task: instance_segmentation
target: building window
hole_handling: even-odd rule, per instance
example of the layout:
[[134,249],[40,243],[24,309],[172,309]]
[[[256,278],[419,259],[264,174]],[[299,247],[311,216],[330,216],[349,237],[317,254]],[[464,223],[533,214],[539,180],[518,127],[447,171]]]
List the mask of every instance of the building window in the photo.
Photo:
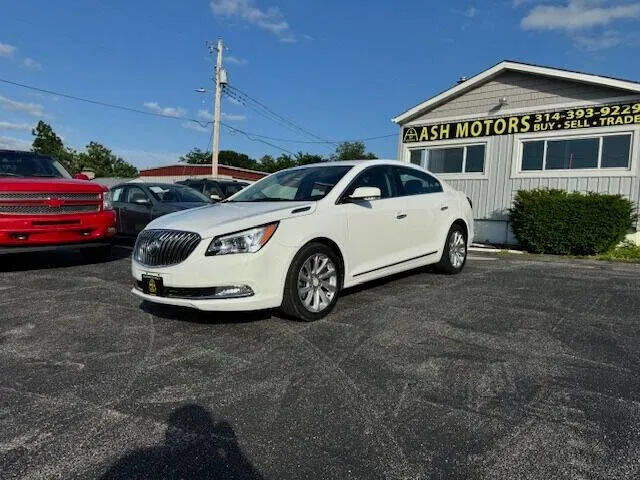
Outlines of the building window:
[[612,135],[584,138],[523,141],[521,171],[573,170],[615,168],[629,168],[631,145],[631,134]]
[[483,173],[484,171],[486,144],[478,144],[476,145],[471,145],[451,147],[420,149],[415,149],[410,151],[410,162],[414,164],[419,165],[434,173],[442,174],[455,173]]

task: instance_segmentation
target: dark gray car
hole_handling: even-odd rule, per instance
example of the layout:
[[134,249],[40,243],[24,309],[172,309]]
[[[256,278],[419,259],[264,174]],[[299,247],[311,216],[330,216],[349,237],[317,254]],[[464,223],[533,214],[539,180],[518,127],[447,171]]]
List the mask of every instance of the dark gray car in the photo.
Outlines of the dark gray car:
[[137,236],[140,231],[155,218],[174,212],[213,204],[211,200],[202,194],[189,187],[175,184],[133,182],[113,186],[110,190],[110,198],[117,216],[118,234],[125,236]]

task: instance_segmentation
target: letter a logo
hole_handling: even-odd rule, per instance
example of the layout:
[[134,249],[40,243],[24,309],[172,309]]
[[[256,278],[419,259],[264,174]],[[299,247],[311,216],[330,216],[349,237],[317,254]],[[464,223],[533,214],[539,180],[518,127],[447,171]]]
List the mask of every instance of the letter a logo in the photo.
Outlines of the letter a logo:
[[404,143],[417,142],[419,139],[418,133],[414,127],[411,127],[407,129],[406,128],[403,140]]

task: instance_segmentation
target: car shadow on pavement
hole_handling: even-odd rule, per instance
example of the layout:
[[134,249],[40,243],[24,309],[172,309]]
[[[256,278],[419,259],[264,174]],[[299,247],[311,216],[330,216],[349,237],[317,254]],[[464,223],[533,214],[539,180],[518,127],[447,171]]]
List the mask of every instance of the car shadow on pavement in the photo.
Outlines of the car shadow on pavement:
[[154,316],[162,319],[179,321],[202,324],[232,324],[251,323],[269,319],[273,316],[274,312],[270,310],[241,312],[212,312],[168,305],[156,304],[147,301],[143,301],[140,306],[141,310]]
[[56,268],[64,268],[87,265],[100,264],[105,264],[131,257],[131,249],[120,245],[115,245],[109,258],[99,260],[84,255],[79,251],[60,251],[21,253],[5,255],[0,255],[0,273],[5,272],[16,272],[40,270]]
[[232,426],[225,421],[215,422],[209,410],[196,404],[189,404],[180,407],[173,411],[168,418],[164,442],[158,445],[135,450],[125,455],[112,464],[100,478],[102,480],[146,479],[233,480],[260,480],[264,478],[245,456],[242,451]]

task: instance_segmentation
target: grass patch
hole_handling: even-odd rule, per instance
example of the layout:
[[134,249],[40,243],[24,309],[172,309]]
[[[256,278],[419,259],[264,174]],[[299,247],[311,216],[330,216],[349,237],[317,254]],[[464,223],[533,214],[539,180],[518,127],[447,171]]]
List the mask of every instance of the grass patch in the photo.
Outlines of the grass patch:
[[603,254],[597,256],[596,258],[600,260],[613,261],[640,263],[640,246],[626,240],[623,244]]

